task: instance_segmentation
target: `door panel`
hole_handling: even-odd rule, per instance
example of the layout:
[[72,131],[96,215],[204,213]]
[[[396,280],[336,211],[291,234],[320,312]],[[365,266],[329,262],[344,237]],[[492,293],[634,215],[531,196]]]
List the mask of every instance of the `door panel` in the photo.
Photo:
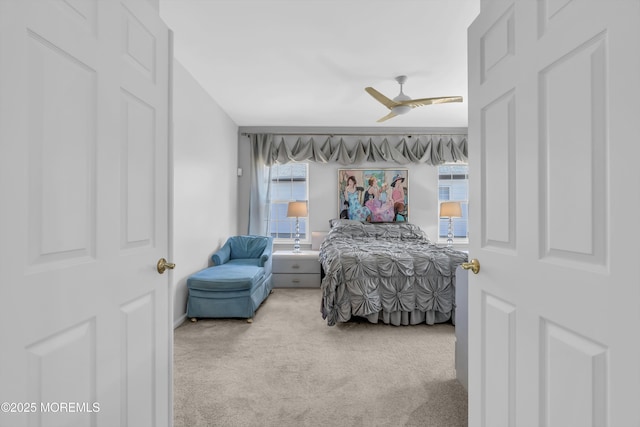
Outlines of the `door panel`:
[[504,72],[504,68],[512,66],[515,51],[514,28],[514,8],[509,6],[502,14],[492,21],[491,25],[486,29],[480,37],[479,43],[480,49],[475,53],[479,53],[480,76],[483,84],[489,80],[496,81],[496,76]]
[[[27,402],[35,402],[39,405],[43,404],[46,408],[38,407],[31,420],[37,420],[36,425],[96,425],[96,417],[93,405],[96,400],[96,334],[95,323],[93,319],[57,332],[25,348],[28,372],[27,385]],[[69,413],[59,410],[59,395],[69,396],[70,402],[90,402],[91,407],[75,413]]]
[[153,294],[149,293],[122,305],[120,320],[121,329],[120,333],[123,343],[121,358],[121,377],[127,379],[122,388],[121,407],[122,425],[141,426],[150,426],[157,425],[155,418],[157,409],[156,371],[154,333],[154,312],[156,308]]
[[[0,412],[0,426],[47,425],[83,426],[142,425],[167,426],[170,422],[171,404],[170,381],[171,328],[168,275],[159,275],[154,266],[159,258],[168,256],[168,135],[169,51],[168,30],[147,1],[0,0],[0,183],[5,190],[0,213],[0,269],[0,402],[22,403],[15,411]],[[37,410],[24,411],[24,404],[33,404]]]
[[516,249],[515,205],[516,201],[515,184],[515,146],[514,141],[515,121],[515,93],[511,90],[486,106],[482,111],[481,118],[484,133],[480,142],[483,168],[482,182],[483,212],[484,221],[482,225],[481,236],[484,248],[511,252]]
[[481,271],[469,278],[469,390],[470,426],[569,426],[600,425],[623,426],[640,424],[637,402],[640,398],[640,342],[626,332],[640,329],[640,289],[634,267],[640,254],[636,244],[640,235],[633,219],[640,217],[640,199],[638,195],[640,146],[633,142],[640,131],[638,99],[640,95],[640,58],[636,53],[640,39],[640,2],[635,0],[603,1],[525,1],[484,1],[481,13],[469,29],[470,257],[480,259]]
[[[606,207],[608,183],[606,173],[608,169],[606,124],[606,51],[604,35],[601,33],[578,47],[569,51],[540,72],[539,94],[540,104],[540,174],[541,246],[543,259],[564,261],[578,261],[591,267],[595,265],[604,266],[607,252],[607,226]],[[568,221],[566,214],[570,212],[581,212]],[[567,168],[567,159],[571,159],[571,168]]]
[[154,166],[156,154],[155,143],[156,113],[154,108],[140,99],[127,92],[122,92],[122,125],[123,129],[121,155],[121,213],[122,235],[121,248],[124,250],[142,247],[150,247],[154,244],[155,222],[155,207],[154,200],[155,190]]
[[[81,48],[65,50],[58,45],[62,40],[52,38],[47,40],[31,30],[27,38],[28,49],[27,104],[28,159],[27,172],[29,176],[28,196],[29,238],[29,267],[35,269],[49,269],[89,261],[94,258],[96,250],[96,190],[95,159],[97,142],[96,130],[97,79],[95,69],[95,58]],[[60,108],[60,99],[65,99],[65,109]]]
[[482,352],[482,381],[485,386],[483,393],[483,418],[488,426],[513,425],[515,418],[515,401],[514,397],[516,376],[515,369],[516,356],[515,352],[516,338],[515,322],[516,316],[516,309],[513,305],[490,294],[484,294],[482,302],[483,347]]
[[155,59],[156,45],[158,41],[153,28],[149,28],[145,23],[135,16],[135,10],[131,4],[129,9],[126,5],[123,8],[123,18],[125,22],[123,29],[123,56],[130,67],[136,70],[147,80],[152,84],[156,84],[156,79],[157,65]]
[[[541,363],[541,391],[545,398],[542,402],[541,417],[548,425],[567,426],[595,426],[606,425],[608,397],[607,388],[608,377],[607,364],[607,347],[544,319],[541,319],[541,349],[540,353]],[[592,408],[585,412],[584,408]],[[572,399],[565,399],[569,395]]]

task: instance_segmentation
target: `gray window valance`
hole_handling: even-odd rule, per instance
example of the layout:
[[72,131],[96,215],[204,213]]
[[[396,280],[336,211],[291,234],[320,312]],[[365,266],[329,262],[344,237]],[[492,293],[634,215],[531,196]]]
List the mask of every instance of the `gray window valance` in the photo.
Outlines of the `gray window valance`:
[[437,165],[447,162],[467,161],[467,140],[466,135],[418,135],[415,140],[408,142],[403,136],[398,142],[390,143],[386,137],[377,137],[375,142],[373,136],[348,143],[342,138],[337,139],[329,136],[322,142],[317,141],[312,137],[305,140],[299,136],[294,144],[286,143],[284,138],[271,134],[249,134],[254,160],[266,166],[291,162],[307,162],[338,163],[344,165],[350,165],[368,162],[394,162],[399,164],[418,163]]
[[406,138],[398,136],[399,140],[392,143],[384,136],[361,137],[357,136],[349,141],[329,136],[320,143],[312,137],[304,140],[302,136],[295,135],[286,142],[284,137],[273,134],[248,134],[251,146],[251,180],[249,218],[249,234],[269,235],[270,207],[271,166],[275,164],[283,164],[291,162],[305,162],[338,163],[344,165],[355,165],[367,162],[394,162],[400,164],[414,163],[418,164],[437,165],[447,162],[467,161],[467,135],[420,135],[408,142]]

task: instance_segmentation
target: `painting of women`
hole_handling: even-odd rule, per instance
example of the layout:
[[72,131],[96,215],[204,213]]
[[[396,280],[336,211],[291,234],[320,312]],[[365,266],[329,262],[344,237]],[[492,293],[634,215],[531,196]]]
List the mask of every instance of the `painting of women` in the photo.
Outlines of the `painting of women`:
[[340,218],[375,223],[400,221],[404,222],[408,221],[408,171],[404,169],[338,169],[338,212]]
[[344,192],[344,199],[348,204],[347,210],[349,219],[364,221],[368,220],[371,214],[370,210],[366,206],[362,206],[360,202],[360,195],[361,187],[357,188],[357,182],[355,176],[349,176]]

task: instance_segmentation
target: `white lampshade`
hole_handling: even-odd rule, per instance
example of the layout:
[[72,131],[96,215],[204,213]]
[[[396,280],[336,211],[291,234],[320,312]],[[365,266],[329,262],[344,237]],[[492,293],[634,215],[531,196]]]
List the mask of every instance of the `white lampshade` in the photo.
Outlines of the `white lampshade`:
[[460,202],[454,201],[450,201],[448,202],[442,202],[440,206],[440,217],[446,217],[450,218],[455,217],[462,217],[462,212]]
[[308,213],[307,201],[294,201],[288,203],[287,217],[306,217]]

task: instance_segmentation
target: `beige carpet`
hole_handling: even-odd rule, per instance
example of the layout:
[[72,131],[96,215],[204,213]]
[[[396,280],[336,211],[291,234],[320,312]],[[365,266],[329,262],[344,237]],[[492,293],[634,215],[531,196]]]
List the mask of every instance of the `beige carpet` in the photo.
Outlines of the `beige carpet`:
[[451,324],[407,326],[396,327],[359,321],[328,327],[320,314],[320,289],[276,289],[259,309],[252,325],[243,320],[201,320],[196,323],[187,322],[175,330],[174,378],[174,421],[176,427],[221,426],[425,426],[451,427],[467,426],[467,394],[455,378],[454,359],[454,328]]

